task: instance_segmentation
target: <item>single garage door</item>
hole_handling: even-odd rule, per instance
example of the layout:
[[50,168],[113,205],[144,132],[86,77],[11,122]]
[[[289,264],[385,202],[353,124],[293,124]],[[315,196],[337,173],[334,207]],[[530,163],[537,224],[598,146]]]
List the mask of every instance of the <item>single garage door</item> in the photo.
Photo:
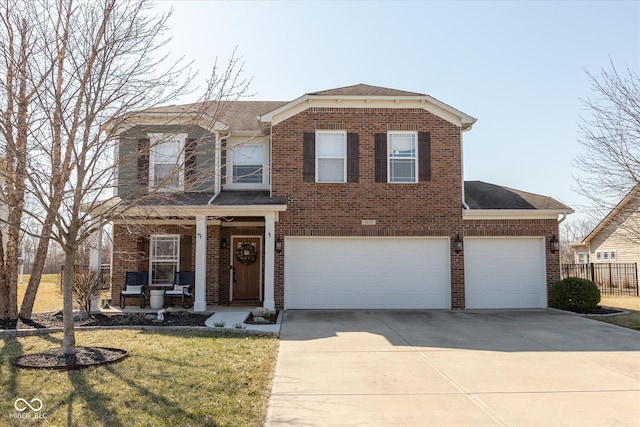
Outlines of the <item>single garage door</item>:
[[450,267],[448,238],[285,238],[285,275],[284,306],[288,309],[420,309],[450,309]]
[[542,308],[547,307],[545,246],[543,238],[477,238],[467,237],[464,241],[465,283],[466,308]]

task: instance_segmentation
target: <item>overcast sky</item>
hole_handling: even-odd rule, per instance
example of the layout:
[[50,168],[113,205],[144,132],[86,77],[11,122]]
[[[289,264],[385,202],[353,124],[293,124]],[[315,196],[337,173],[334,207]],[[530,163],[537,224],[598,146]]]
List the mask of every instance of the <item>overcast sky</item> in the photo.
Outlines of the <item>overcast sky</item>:
[[[551,196],[579,210],[584,201],[573,191],[575,168],[571,165],[580,148],[577,141],[579,117],[585,113],[579,99],[591,94],[585,70],[597,73],[612,62],[621,69],[627,66],[640,70],[640,1],[594,1],[404,2],[295,2],[201,1],[160,1],[158,10],[174,8],[170,29],[172,53],[192,59],[204,79],[217,57],[220,62],[228,59],[235,47],[244,58],[246,74],[253,77],[252,91],[256,100],[292,100],[309,92],[362,83],[428,94],[478,119],[472,130],[464,134],[464,168],[466,180],[479,180]],[[180,102],[195,101],[195,96]]]

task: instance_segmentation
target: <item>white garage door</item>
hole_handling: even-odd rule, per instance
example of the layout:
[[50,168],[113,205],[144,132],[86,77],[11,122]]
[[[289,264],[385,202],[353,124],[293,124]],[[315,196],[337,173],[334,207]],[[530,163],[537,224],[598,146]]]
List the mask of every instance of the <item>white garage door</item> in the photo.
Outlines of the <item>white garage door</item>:
[[542,308],[547,307],[545,246],[543,238],[477,238],[467,237],[464,241],[465,281],[466,308]]
[[418,309],[429,308],[450,309],[450,267],[448,238],[285,238],[285,273],[284,306],[288,309],[361,309],[368,308],[391,309]]

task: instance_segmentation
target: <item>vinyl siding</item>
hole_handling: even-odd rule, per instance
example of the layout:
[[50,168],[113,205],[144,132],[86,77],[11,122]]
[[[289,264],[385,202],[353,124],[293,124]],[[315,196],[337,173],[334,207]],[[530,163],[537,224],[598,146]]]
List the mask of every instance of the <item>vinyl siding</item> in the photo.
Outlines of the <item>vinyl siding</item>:
[[640,239],[634,236],[630,229],[640,230],[640,198],[630,202],[626,209],[608,223],[596,236],[591,239],[590,246],[590,262],[605,262],[603,261],[596,261],[596,251],[617,250],[617,260],[614,262],[623,263],[640,263]]
[[210,191],[214,186],[214,179],[215,137],[199,126],[191,127],[187,129],[183,126],[135,126],[120,135],[119,146],[118,185],[118,195],[123,198],[131,198],[148,192],[148,186],[139,184],[137,177],[138,165],[138,141],[142,138],[147,138],[149,133],[188,133],[188,139],[195,139],[199,141],[196,150],[196,174],[197,179],[192,188],[185,187],[185,191]]

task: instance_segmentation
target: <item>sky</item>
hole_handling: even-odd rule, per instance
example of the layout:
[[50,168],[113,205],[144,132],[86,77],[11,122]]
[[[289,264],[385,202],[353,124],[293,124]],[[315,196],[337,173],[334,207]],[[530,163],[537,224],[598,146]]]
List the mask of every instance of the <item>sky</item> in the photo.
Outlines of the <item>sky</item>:
[[[552,197],[574,208],[579,215],[588,202],[574,191],[575,159],[580,150],[578,124],[588,114],[581,101],[592,94],[586,71],[596,74],[610,67],[640,69],[640,1],[447,1],[378,1],[329,2],[319,1],[165,1],[157,3],[158,12],[174,8],[168,30],[171,54],[193,60],[202,85],[216,59],[223,64],[235,49],[243,57],[246,76],[253,77],[251,90],[253,100],[292,100],[306,93],[361,83],[428,94],[478,119],[472,129],[464,134],[464,180],[479,180]],[[179,100],[186,103],[197,100],[195,94]]]

